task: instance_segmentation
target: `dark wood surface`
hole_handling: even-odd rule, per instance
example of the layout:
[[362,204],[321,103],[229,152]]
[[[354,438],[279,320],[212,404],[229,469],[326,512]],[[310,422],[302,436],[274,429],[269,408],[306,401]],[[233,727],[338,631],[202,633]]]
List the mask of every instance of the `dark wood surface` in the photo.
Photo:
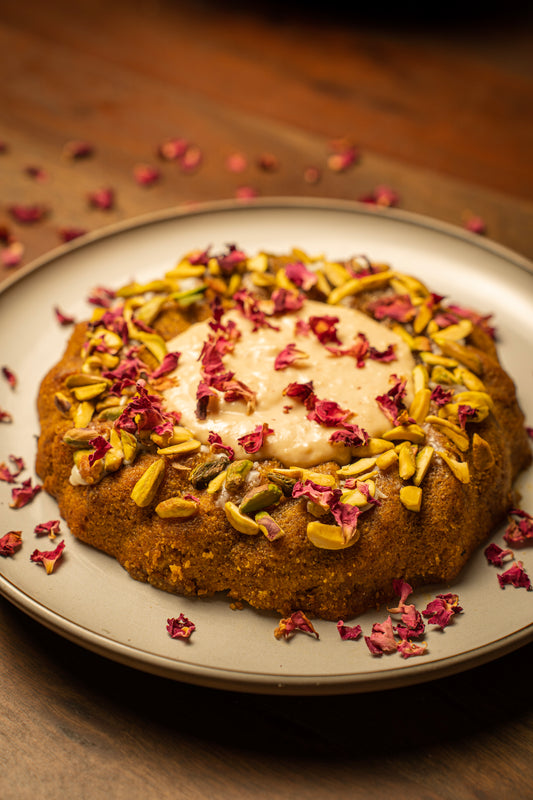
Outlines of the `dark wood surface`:
[[[384,183],[397,191],[401,207],[461,226],[471,214],[482,217],[489,238],[532,258],[533,182],[532,136],[533,36],[531,17],[512,3],[498,9],[447,6],[436,19],[398,9],[393,15],[358,11],[344,3],[314,12],[304,3],[137,2],[5,0],[0,4],[0,153],[0,228],[24,247],[22,266],[60,244],[59,229],[75,227],[93,231],[152,210],[235,196],[240,186],[261,194],[359,199]],[[237,798],[410,798],[414,800],[533,797],[533,701],[531,687],[533,644],[470,671],[414,687],[343,697],[262,697],[195,687],[140,673],[92,654],[56,636],[1,599],[0,604],[0,737],[2,760],[0,795],[4,800],[65,796],[77,800],[101,798],[186,798],[190,800]],[[174,163],[158,161],[156,147],[169,137],[181,137],[202,149],[202,164],[187,175]],[[359,162],[341,173],[326,164],[333,140],[346,138],[360,149]],[[10,206],[44,204],[49,212],[40,222],[24,225],[12,219]],[[108,185],[116,191],[116,205],[109,211],[89,208],[87,193]],[[132,169],[143,162],[161,170],[161,180],[150,188],[136,184]],[[64,145],[71,140],[86,140],[95,146],[91,159],[65,159]],[[249,160],[243,173],[230,172],[225,159],[237,151]],[[319,167],[320,181],[307,183],[305,169]],[[274,170],[258,164],[264,154],[275,156]],[[28,175],[28,166],[46,172],[42,181]],[[19,267],[2,267],[1,277],[14,274]]]

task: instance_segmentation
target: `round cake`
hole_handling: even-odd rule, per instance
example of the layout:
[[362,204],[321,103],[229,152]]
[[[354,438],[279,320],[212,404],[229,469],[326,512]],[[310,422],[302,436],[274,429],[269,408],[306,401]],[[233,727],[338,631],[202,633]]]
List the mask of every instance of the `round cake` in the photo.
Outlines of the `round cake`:
[[249,255],[232,244],[217,254],[207,250],[188,253],[162,278],[99,292],[91,319],[76,326],[63,357],[42,381],[38,401],[41,428],[36,468],[46,490],[55,497],[73,535],[116,558],[132,577],[179,595],[204,596],[224,592],[233,603],[288,614],[298,610],[331,620],[350,618],[393,597],[393,581],[403,579],[413,586],[453,581],[470,556],[516,502],[512,483],[532,457],[513,382],[499,363],[489,319],[433,293],[419,280],[362,256],[333,261],[297,250],[279,256],[264,252]]

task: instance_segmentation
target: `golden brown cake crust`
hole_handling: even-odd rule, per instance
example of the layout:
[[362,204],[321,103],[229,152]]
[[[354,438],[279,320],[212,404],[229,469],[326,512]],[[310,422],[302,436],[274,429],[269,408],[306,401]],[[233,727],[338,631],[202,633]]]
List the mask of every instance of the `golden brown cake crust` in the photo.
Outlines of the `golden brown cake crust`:
[[[86,457],[94,451],[86,442],[100,436],[109,441],[114,415],[106,409],[107,390],[95,398],[78,400],[71,377],[88,374],[86,341],[97,323],[77,325],[61,361],[46,375],[39,390],[38,407],[41,425],[36,468],[46,490],[55,497],[73,535],[116,558],[132,576],[164,590],[190,596],[224,593],[231,599],[286,614],[298,609],[328,619],[348,618],[391,598],[393,580],[402,578],[413,586],[453,580],[479,545],[513,504],[513,480],[531,462],[530,450],[513,382],[498,363],[494,342],[481,324],[466,325],[464,339],[435,347],[433,335],[450,326],[430,327],[442,305],[436,305],[421,332],[413,331],[413,317],[401,325],[414,342],[414,360],[425,366],[429,389],[465,393],[464,375],[472,376],[480,400],[491,405],[486,414],[473,412],[462,427],[449,404],[438,405],[434,400],[418,422],[425,438],[410,445],[414,456],[430,445],[434,450],[426,473],[416,486],[416,474],[401,478],[397,463],[372,468],[369,480],[381,502],[365,506],[357,521],[356,534],[343,532],[349,545],[338,550],[316,545],[307,534],[312,522],[335,527],[331,513],[319,516],[306,496],[295,497],[286,484],[280,501],[265,508],[282,533],[272,541],[260,531],[242,533],[224,511],[229,499],[237,510],[250,484],[232,487],[190,483],[197,465],[216,462],[213,477],[227,465],[224,453],[213,448],[180,455],[160,455],[149,430],[138,432],[136,456],[126,463],[123,441],[117,446],[115,429],[112,452],[120,451],[114,464],[108,452],[89,469]],[[211,275],[206,264],[205,287],[197,302],[183,307],[167,286],[130,295],[144,300],[162,295],[161,307],[148,326],[165,341],[207,315],[215,296],[229,304],[228,288],[233,275],[247,276],[245,259],[227,274]],[[398,285],[390,282],[348,295],[351,304],[368,313],[380,300],[398,293]],[[150,466],[160,464],[162,471],[154,498],[140,506],[131,496]],[[269,460],[253,464],[254,486],[271,483],[282,486],[280,470],[288,466]],[[181,504],[194,506],[192,516],[162,517],[154,510],[170,498],[180,498]],[[345,490],[337,462],[318,464],[313,473],[330,476],[328,486]],[[420,510],[410,508],[401,490],[408,486],[421,492]],[[138,340],[148,375],[161,361]],[[269,256],[266,274],[276,275],[291,258]],[[430,345],[443,364],[423,363],[422,356]],[[67,434],[73,430],[88,433],[81,449]],[[436,378],[445,376],[455,371],[457,383],[437,383]],[[94,358],[90,365],[94,383],[102,372]],[[73,457],[78,460],[78,485],[72,485]],[[389,446],[398,453],[404,438],[389,440]],[[314,286],[309,295],[324,302],[327,298]],[[163,378],[151,382],[151,392],[161,390]],[[135,386],[126,390],[128,400],[135,395]],[[290,480],[305,484],[306,474]],[[404,417],[400,428],[415,424]],[[256,526],[255,513],[244,513]],[[347,280],[357,281],[352,267]],[[256,291],[268,294],[272,289],[262,287]],[[448,428],[437,422],[447,418]],[[352,464],[359,460],[355,450]],[[389,319],[383,324],[398,325]]]

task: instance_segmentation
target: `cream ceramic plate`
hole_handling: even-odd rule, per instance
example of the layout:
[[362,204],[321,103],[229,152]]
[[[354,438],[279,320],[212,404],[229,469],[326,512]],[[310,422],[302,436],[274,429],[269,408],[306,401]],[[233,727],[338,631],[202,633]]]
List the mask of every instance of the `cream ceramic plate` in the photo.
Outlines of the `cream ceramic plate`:
[[[333,623],[316,621],[319,641],[300,633],[290,641],[277,641],[273,634],[280,617],[248,610],[231,611],[227,599],[190,600],[172,596],[132,580],[115,561],[73,539],[62,523],[66,547],[62,562],[51,576],[29,558],[34,548],[48,549],[49,540],[33,536],[34,525],[58,517],[56,503],[42,492],[33,503],[18,511],[9,508],[10,486],[0,484],[1,535],[9,530],[22,530],[24,544],[13,558],[0,558],[0,591],[14,604],[45,625],[78,644],[136,668],[192,683],[251,692],[319,694],[374,690],[427,680],[490,660],[533,639],[533,592],[511,587],[499,589],[497,569],[488,565],[480,549],[453,587],[441,586],[417,592],[414,599],[420,609],[440,591],[457,591],[464,611],[444,633],[432,628],[427,634],[428,653],[404,661],[399,655],[372,657],[363,640],[342,642]],[[144,218],[131,225],[119,226],[64,247],[25,270],[1,293],[2,361],[17,372],[20,382],[14,393],[3,379],[0,383],[0,407],[13,412],[14,423],[0,425],[0,462],[12,454],[23,456],[32,471],[38,427],[34,404],[40,379],[61,353],[69,332],[57,324],[52,310],[55,305],[81,319],[89,312],[84,298],[96,284],[117,287],[133,278],[144,281],[165,272],[185,250],[212,245],[215,250],[233,242],[250,252],[263,249],[282,252],[299,245],[314,254],[322,252],[333,259],[361,253],[391,263],[394,267],[422,278],[432,289],[460,303],[495,315],[503,363],[516,380],[529,425],[533,419],[533,372],[530,355],[533,338],[533,280],[531,264],[515,254],[452,227],[404,213],[333,201],[273,200],[246,205],[222,202],[183,213],[170,212]],[[188,643],[172,639],[166,634],[166,620],[183,612],[198,628]],[[521,479],[522,507],[533,511],[532,470]],[[365,634],[370,634],[372,623],[386,619],[385,609],[359,618]],[[533,579],[533,549],[516,551]],[[502,529],[490,539],[502,544]]]

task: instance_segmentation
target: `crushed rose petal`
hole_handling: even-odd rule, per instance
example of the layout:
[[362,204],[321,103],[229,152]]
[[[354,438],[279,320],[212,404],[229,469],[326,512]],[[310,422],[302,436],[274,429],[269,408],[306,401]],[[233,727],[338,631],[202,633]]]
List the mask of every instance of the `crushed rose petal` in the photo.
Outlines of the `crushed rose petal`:
[[231,461],[234,457],[234,451],[232,447],[224,444],[222,439],[220,435],[213,431],[209,431],[208,442],[211,446],[212,452],[225,452]]
[[403,658],[408,658],[412,656],[416,656],[423,655],[427,650],[427,642],[417,643],[413,642],[408,639],[403,639],[398,645],[398,651]]
[[274,363],[274,370],[279,371],[285,369],[298,360],[304,360],[308,357],[306,353],[298,348],[294,343],[289,343],[276,357]]
[[453,395],[453,391],[444,389],[441,384],[437,384],[431,393],[430,399],[438,406],[443,406],[451,402]]
[[160,158],[167,161],[172,161],[181,159],[185,154],[189,145],[188,141],[182,138],[173,137],[166,140],[158,146],[157,151]]
[[12,556],[15,554],[16,550],[20,548],[22,543],[22,536],[21,531],[10,531],[1,537],[0,538],[0,555],[6,557]]
[[60,310],[58,306],[54,306],[54,311],[56,318],[60,325],[65,326],[73,324],[75,322],[75,318],[73,316],[69,316],[65,314]]
[[330,153],[327,159],[327,165],[329,169],[335,172],[343,172],[358,161],[359,157],[359,150],[349,140],[343,138],[330,141]]
[[25,249],[23,244],[16,240],[12,240],[9,244],[0,251],[0,259],[3,265],[8,268],[15,267],[21,263]]
[[48,207],[42,204],[24,205],[20,204],[16,204],[9,207],[8,210],[13,219],[22,224],[31,224],[41,221],[49,212]]
[[41,551],[37,549],[30,555],[30,560],[35,563],[41,563],[44,567],[47,574],[51,574],[62,555],[66,543],[62,540],[53,551]]
[[523,567],[523,563],[521,561],[517,561],[508,569],[497,576],[500,586],[503,589],[507,585],[511,585],[517,588],[524,588],[529,591],[532,589],[531,582]]
[[86,141],[78,140],[73,140],[65,143],[62,153],[63,157],[71,159],[80,159],[89,157],[93,155],[94,151],[93,145]]
[[60,520],[51,520],[44,523],[40,523],[35,526],[34,531],[36,536],[48,535],[49,539],[54,539],[60,532]]
[[15,373],[7,366],[2,366],[2,373],[4,377],[10,385],[12,389],[15,389],[17,385],[17,377]]
[[329,441],[334,444],[338,444],[349,447],[358,447],[367,444],[370,438],[368,433],[357,425],[346,423],[342,429],[336,431],[330,436]]
[[158,182],[161,178],[161,171],[152,165],[144,164],[136,164],[133,169],[133,175],[136,182],[141,186],[150,186]]
[[393,295],[383,297],[369,305],[369,310],[377,320],[392,319],[401,323],[406,323],[411,321],[414,317],[416,313],[416,309],[408,295]]
[[280,620],[279,625],[274,632],[274,636],[278,639],[291,639],[298,631],[306,633],[319,640],[319,635],[306,615],[300,609],[289,617]]
[[88,444],[95,449],[89,454],[88,459],[89,465],[92,466],[97,460],[101,460],[111,448],[111,444],[103,436],[99,435],[89,440]]
[[236,199],[244,201],[255,199],[259,196],[259,191],[255,187],[248,185],[243,185],[238,187],[235,191],[235,195]]
[[13,419],[12,415],[7,411],[3,409],[0,406],[0,423],[12,423]]
[[246,157],[240,152],[236,152],[228,156],[226,160],[226,166],[229,171],[233,173],[241,173],[247,168],[248,164]]
[[303,177],[305,182],[309,184],[315,184],[319,182],[322,176],[321,171],[318,167],[311,165],[304,169]]
[[15,470],[13,473],[6,464],[2,462],[0,465],[0,479],[8,483],[13,483],[18,476],[25,468],[24,460],[20,457],[10,455],[9,458],[11,462],[15,465]]
[[343,620],[339,620],[336,627],[339,633],[340,637],[343,641],[350,640],[357,640],[361,637],[362,633],[362,629],[360,625],[349,626],[344,624]]
[[158,368],[151,373],[151,379],[159,378],[166,375],[175,370],[181,353],[177,351],[173,351],[166,354]]
[[75,227],[62,227],[57,230],[59,238],[63,243],[67,243],[86,234],[87,233],[87,229]]
[[483,218],[478,215],[467,214],[465,219],[464,224],[465,229],[473,233],[481,235],[485,234],[487,229],[486,223]]
[[29,177],[39,182],[43,182],[48,179],[48,175],[47,171],[40,167],[35,165],[29,165],[24,168],[24,173]]
[[398,651],[398,643],[394,636],[393,624],[390,615],[383,623],[374,623],[372,627],[372,631],[370,636],[364,636],[365,642],[372,655],[380,656]]
[[179,639],[188,640],[196,628],[195,624],[182,613],[180,613],[179,617],[167,619],[166,629],[172,639]]
[[434,600],[430,602],[422,613],[424,617],[428,618],[428,623],[439,626],[442,629],[449,625],[456,614],[462,612],[462,607],[458,605],[458,595],[451,593],[439,594]]
[[377,185],[373,191],[358,198],[360,202],[387,207],[393,207],[398,205],[400,198],[398,193],[390,187],[386,185]]
[[267,423],[263,423],[256,426],[253,432],[239,437],[238,442],[241,447],[249,454],[258,452],[262,447],[267,436],[274,434],[274,430],[269,427]]
[[484,554],[490,564],[499,567],[503,566],[504,561],[507,556],[513,557],[514,555],[512,550],[508,549],[504,549],[495,543],[491,543],[484,549]]
[[32,487],[32,479],[30,478],[22,482],[21,487],[12,488],[12,500],[9,506],[14,509],[19,509],[23,507],[33,500],[36,495],[41,491],[42,486],[38,484]]
[[[533,545],[533,517],[528,513],[520,509],[512,509],[509,513],[509,523],[504,533],[503,538],[507,543],[516,547],[520,547],[529,545]],[[512,518],[517,516],[518,520]]]
[[109,187],[105,187],[88,193],[87,198],[89,205],[94,208],[102,210],[109,210],[114,207],[115,199],[115,193],[113,189]]
[[284,270],[289,280],[304,291],[308,291],[317,283],[318,278],[316,273],[307,269],[301,261],[297,261],[293,262],[290,262],[284,266]]
[[332,342],[336,344],[340,344],[337,332],[336,325],[339,321],[339,318],[328,315],[321,316],[313,316],[309,317],[309,324],[312,331],[318,339],[320,343],[325,344]]

